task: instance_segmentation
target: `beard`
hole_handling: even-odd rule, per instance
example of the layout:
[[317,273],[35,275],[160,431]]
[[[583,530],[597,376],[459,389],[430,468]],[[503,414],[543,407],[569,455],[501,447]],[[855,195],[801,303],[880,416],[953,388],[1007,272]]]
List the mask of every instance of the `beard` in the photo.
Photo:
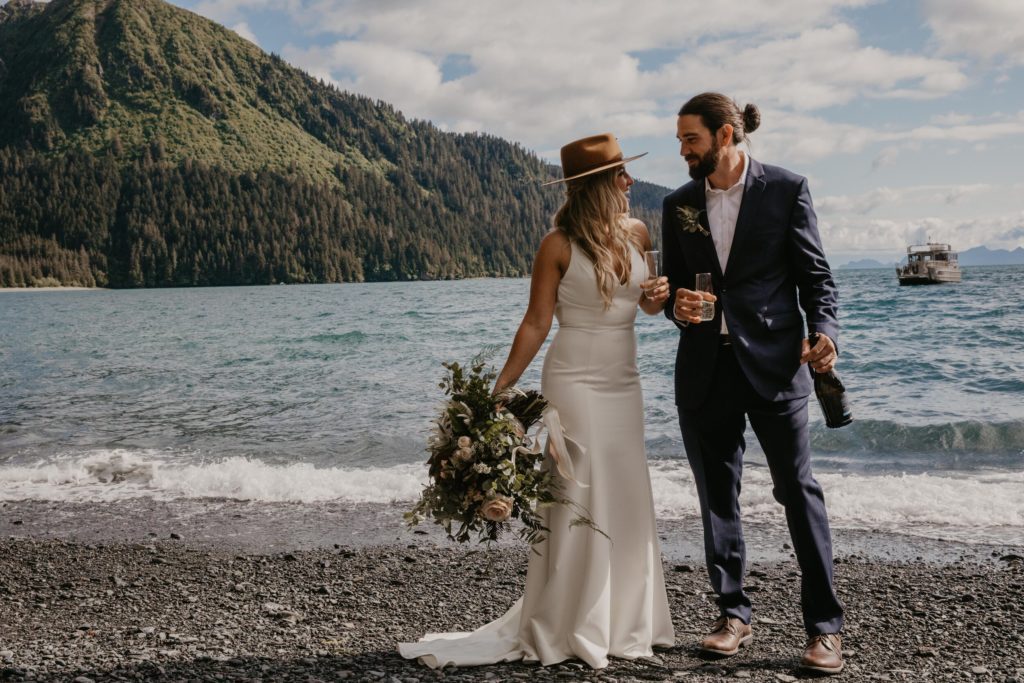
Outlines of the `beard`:
[[712,174],[717,169],[720,147],[716,138],[712,136],[711,147],[704,155],[697,157],[698,161],[696,165],[690,166],[689,161],[696,157],[687,157],[689,176],[695,180],[701,180]]

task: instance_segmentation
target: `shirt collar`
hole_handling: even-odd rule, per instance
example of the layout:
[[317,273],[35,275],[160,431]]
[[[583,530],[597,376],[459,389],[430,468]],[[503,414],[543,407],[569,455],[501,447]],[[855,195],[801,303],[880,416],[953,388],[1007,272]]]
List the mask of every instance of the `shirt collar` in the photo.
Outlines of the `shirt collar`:
[[739,151],[743,159],[743,169],[737,182],[732,186],[726,189],[718,189],[711,186],[709,180],[705,177],[705,189],[706,193],[715,194],[734,194],[745,186],[745,182],[749,166],[749,155],[743,151]]

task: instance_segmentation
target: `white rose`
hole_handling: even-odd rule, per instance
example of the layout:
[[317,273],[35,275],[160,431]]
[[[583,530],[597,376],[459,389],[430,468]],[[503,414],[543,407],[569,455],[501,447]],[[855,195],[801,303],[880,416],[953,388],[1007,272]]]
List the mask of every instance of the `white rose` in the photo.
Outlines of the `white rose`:
[[461,449],[469,448],[472,444],[470,437],[466,436],[460,436],[457,441],[457,446]]
[[513,507],[513,501],[510,497],[502,495],[496,495],[489,498],[481,508],[480,513],[486,520],[493,522],[501,522],[505,521],[510,517]]

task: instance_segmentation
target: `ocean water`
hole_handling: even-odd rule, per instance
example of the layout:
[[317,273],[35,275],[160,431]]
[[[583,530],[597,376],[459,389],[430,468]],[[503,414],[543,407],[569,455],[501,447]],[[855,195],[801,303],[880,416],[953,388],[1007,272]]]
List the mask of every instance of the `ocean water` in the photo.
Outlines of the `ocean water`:
[[[443,397],[438,386],[445,360],[467,361],[484,347],[497,346],[494,362],[500,366],[527,303],[528,280],[477,279],[465,281],[122,291],[0,292],[0,501],[116,502],[144,498],[179,501],[221,499],[274,503],[382,503],[406,507],[424,484],[425,435]],[[850,393],[856,420],[847,428],[826,430],[816,405],[811,406],[815,474],[824,486],[833,525],[964,541],[1024,545],[1024,267],[967,267],[960,285],[900,288],[891,270],[837,271],[841,305],[840,372]],[[678,331],[663,318],[641,315],[637,327],[646,410],[646,438],[658,515],[691,520],[699,513],[677,426],[671,376]],[[761,449],[749,431],[742,503],[746,520],[781,521]],[[520,383],[538,388],[542,351]]]

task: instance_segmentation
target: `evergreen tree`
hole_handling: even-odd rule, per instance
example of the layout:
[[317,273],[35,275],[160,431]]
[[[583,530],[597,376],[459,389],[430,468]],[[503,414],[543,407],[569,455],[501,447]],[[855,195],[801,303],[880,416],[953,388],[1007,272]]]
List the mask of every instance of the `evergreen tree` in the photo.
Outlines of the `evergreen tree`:
[[[524,275],[562,197],[562,187],[540,187],[559,172],[519,145],[485,134],[450,134],[422,121],[408,120],[388,104],[341,91],[312,78],[212,22],[158,0],[54,0],[46,4],[10,3],[0,23],[0,62],[7,68],[0,84],[0,285],[19,286],[46,283],[141,287],[428,279]],[[656,239],[663,188],[639,183],[633,187],[633,213],[649,224]]]

